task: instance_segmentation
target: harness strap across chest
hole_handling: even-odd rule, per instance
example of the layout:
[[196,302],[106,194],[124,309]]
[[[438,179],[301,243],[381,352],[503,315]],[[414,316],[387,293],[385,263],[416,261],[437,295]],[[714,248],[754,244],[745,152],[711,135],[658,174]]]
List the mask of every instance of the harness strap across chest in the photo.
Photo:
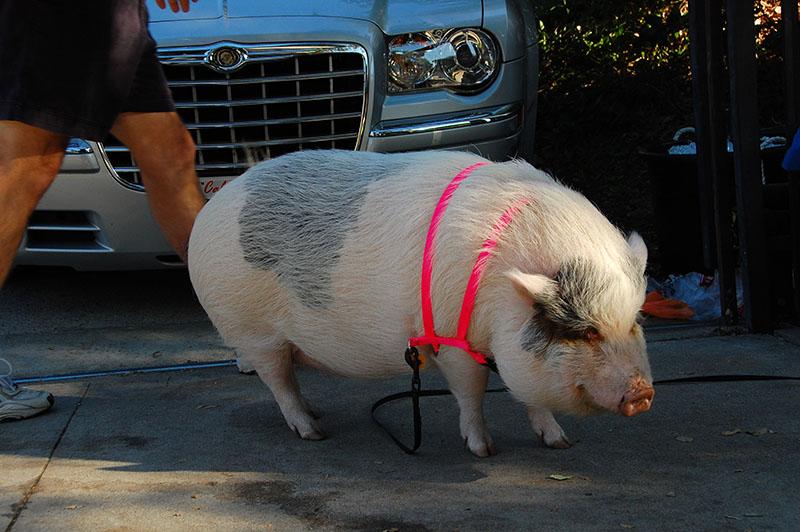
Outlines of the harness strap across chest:
[[479,364],[492,367],[494,362],[484,354],[474,350],[467,338],[473,309],[481,278],[499,237],[522,207],[531,202],[525,198],[516,200],[503,212],[484,241],[469,278],[463,300],[456,335],[452,337],[438,336],[435,331],[431,295],[431,276],[433,265],[433,250],[442,217],[453,195],[463,181],[467,179],[477,168],[489,164],[488,162],[479,162],[464,169],[455,176],[445,189],[435,208],[428,231],[424,249],[421,280],[421,304],[424,332],[423,336],[409,338],[409,348],[429,344],[437,354],[441,344],[458,348],[466,352]]

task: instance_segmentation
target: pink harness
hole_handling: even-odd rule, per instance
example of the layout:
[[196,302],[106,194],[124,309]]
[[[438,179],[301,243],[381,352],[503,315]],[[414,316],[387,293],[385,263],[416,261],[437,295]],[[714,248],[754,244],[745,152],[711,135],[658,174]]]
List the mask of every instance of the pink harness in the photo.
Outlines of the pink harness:
[[454,193],[463,181],[469,177],[475,169],[488,164],[487,162],[479,162],[468,167],[457,174],[447,186],[435,208],[428,231],[423,256],[421,283],[421,302],[424,332],[423,336],[409,338],[409,348],[429,344],[437,354],[441,345],[449,345],[463,350],[481,365],[492,365],[486,355],[473,350],[467,338],[472,313],[480,280],[499,237],[523,206],[530,204],[530,200],[525,198],[514,201],[502,214],[483,243],[482,247],[473,267],[466,289],[462,305],[456,336],[452,337],[438,336],[435,332],[430,291],[434,244],[442,217]]

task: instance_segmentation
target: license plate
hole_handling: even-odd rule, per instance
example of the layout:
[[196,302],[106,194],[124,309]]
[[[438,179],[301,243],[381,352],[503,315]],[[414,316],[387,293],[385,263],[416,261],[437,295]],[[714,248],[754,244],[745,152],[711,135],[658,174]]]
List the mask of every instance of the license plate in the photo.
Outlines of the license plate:
[[232,179],[231,177],[213,178],[206,178],[204,177],[199,179],[201,189],[206,198],[209,199]]

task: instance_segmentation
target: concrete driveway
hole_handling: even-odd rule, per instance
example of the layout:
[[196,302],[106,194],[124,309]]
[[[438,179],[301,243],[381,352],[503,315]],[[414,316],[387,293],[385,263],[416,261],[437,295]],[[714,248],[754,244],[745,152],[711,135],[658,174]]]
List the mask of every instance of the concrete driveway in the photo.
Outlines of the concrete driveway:
[[[506,394],[487,395],[487,420],[500,454],[480,460],[465,451],[458,435],[456,408],[452,397],[423,399],[423,446],[418,456],[403,455],[368,418],[373,400],[407,388],[407,377],[382,381],[355,381],[303,370],[298,378],[330,437],[322,442],[301,442],[285,425],[267,389],[257,379],[226,368],[87,379],[45,386],[58,396],[55,410],[36,419],[0,424],[0,526],[12,530],[161,530],[165,529],[314,530],[799,530],[800,384],[796,381],[713,383],[658,386],[653,411],[633,419],[604,416],[581,419],[559,418],[575,445],[565,451],[548,450],[535,441],[522,409]],[[183,273],[85,274],[34,271],[17,274],[0,298],[0,355],[12,362],[21,376],[230,358],[194,302]],[[800,375],[800,349],[796,330],[773,336],[697,337],[698,332],[651,332],[651,359],[656,379],[709,374]],[[409,438],[410,410],[405,403],[386,406],[381,416]],[[437,374],[423,374],[423,387],[442,387]]]

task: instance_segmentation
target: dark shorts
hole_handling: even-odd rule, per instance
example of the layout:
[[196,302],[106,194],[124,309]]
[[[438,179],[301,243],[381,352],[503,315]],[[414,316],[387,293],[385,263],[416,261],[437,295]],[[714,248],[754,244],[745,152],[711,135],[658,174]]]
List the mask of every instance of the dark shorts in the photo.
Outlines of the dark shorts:
[[0,120],[16,120],[66,136],[97,140],[104,139],[120,112],[166,112],[174,110],[174,104],[162,70],[155,53],[155,43],[147,28],[147,11],[142,0],[0,0]]

